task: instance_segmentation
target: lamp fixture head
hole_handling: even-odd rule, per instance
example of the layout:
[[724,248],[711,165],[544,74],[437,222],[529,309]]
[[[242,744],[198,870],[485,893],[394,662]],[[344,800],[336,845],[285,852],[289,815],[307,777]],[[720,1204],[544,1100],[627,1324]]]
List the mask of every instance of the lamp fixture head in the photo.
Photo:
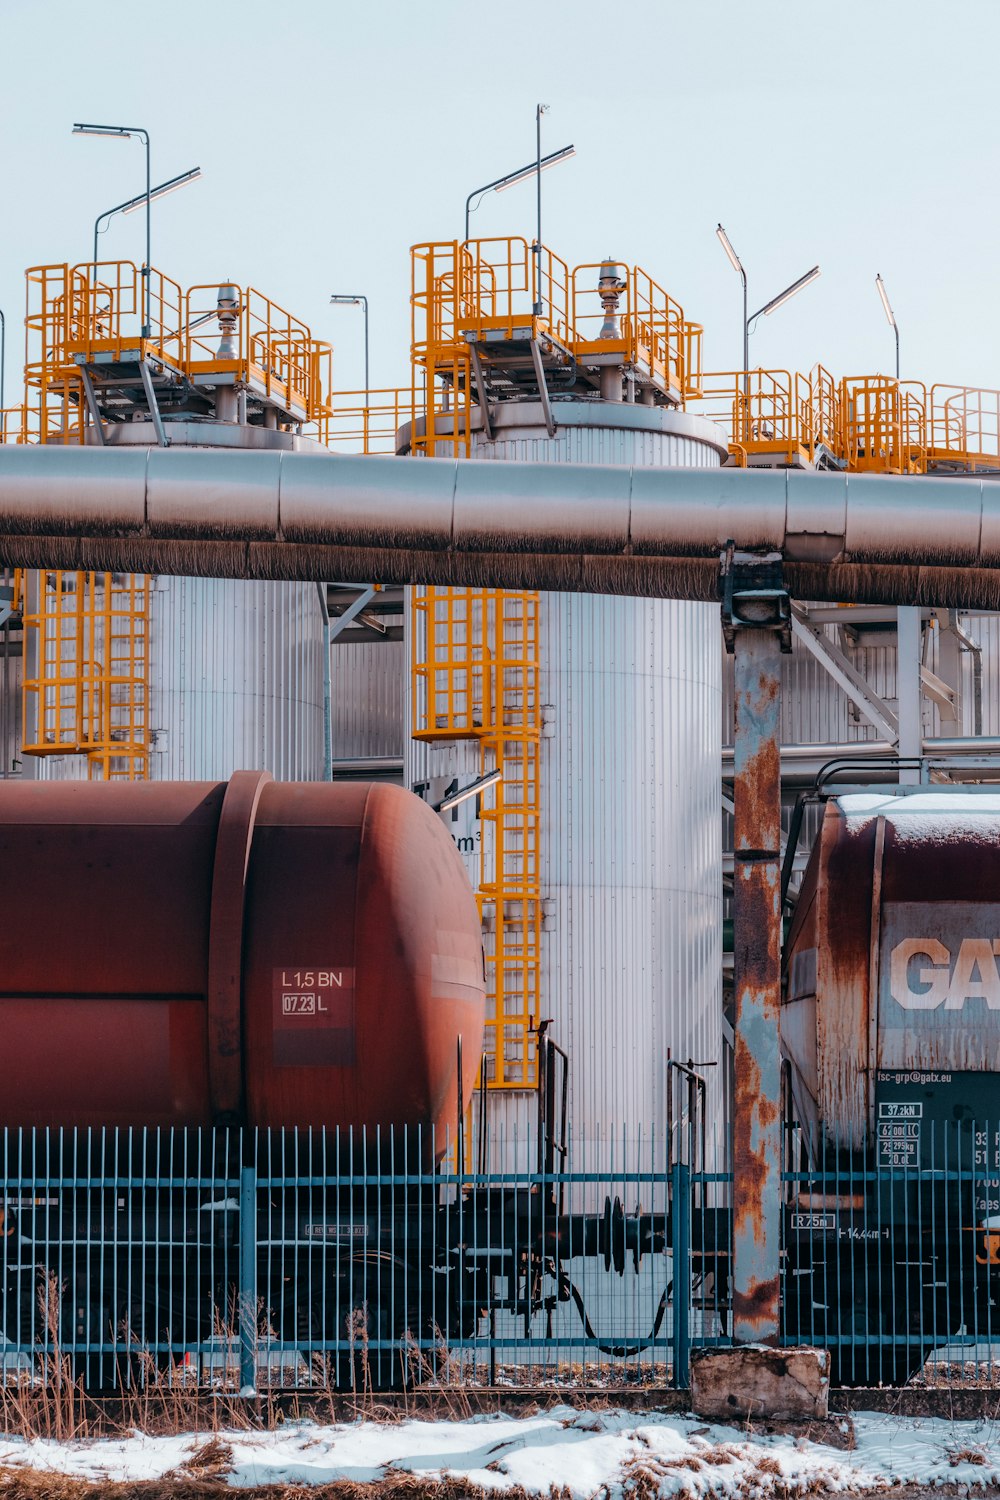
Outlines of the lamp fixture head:
[[884,282],[880,274],[876,274],[876,288],[883,306],[888,323],[894,330],[896,327],[896,319],[888,297]]
[[539,170],[544,171],[564,160],[576,155],[575,146],[571,144],[542,158],[540,163],[533,162],[501,179],[494,187],[494,191],[501,192],[520,182],[536,175]]
[[744,274],[742,265],[721,223],[718,223],[716,233],[728,258],[734,269],[740,276]]
[[817,264],[763,307],[761,313],[768,316],[821,275],[821,269]]
[[125,139],[141,132],[136,128],[83,123],[75,123],[71,133]]
[[[166,196],[202,176],[202,171],[200,167],[195,167],[167,181],[152,189],[149,195],[150,201]],[[145,205],[147,199],[145,194],[140,194],[123,206],[121,212],[125,214],[133,212]]]

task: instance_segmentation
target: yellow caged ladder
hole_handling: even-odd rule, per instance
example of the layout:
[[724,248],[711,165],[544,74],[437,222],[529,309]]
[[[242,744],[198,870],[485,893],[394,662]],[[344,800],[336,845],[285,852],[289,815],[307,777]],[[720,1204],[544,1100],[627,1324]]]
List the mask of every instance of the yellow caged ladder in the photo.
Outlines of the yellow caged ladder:
[[538,1081],[534,1032],[539,1016],[540,935],[541,931],[539,765],[541,730],[538,635],[539,601],[537,593],[476,589],[426,587],[414,590],[412,608],[412,678],[415,739],[436,743],[471,739],[478,743],[480,775],[499,769],[501,779],[481,793],[482,836],[477,900],[483,924],[488,986],[486,1083],[491,1089],[530,1088]]
[[15,583],[23,616],[25,651],[23,690],[24,753],[40,756],[85,755],[90,780],[147,780],[149,764],[148,721],[149,682],[148,677],[149,579],[142,575],[51,570],[21,573]]

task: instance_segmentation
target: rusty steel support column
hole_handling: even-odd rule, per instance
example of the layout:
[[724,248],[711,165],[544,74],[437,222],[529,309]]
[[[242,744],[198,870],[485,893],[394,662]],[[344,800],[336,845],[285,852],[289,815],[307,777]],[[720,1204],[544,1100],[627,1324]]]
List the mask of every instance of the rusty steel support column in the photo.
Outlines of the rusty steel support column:
[[781,654],[789,648],[789,600],[782,583],[780,557],[741,554],[729,549],[723,561],[724,625],[727,642],[735,656],[734,889],[735,1091],[733,1114],[733,1332],[736,1342],[777,1342],[780,1330],[779,1297],[781,1214],[781,1138],[779,1020],[782,904],[780,894],[780,716]]

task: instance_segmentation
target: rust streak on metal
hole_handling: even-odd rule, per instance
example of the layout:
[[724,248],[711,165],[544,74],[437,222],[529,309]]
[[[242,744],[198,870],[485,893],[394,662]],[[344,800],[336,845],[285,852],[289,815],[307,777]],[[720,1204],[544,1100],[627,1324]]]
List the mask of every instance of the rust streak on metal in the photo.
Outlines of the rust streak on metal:
[[780,698],[780,639],[773,630],[744,628],[735,633],[736,683],[735,880],[734,884],[736,1031],[733,1149],[734,1175],[733,1224],[734,1241],[733,1334],[739,1341],[776,1341],[779,1328],[780,1145],[780,1073],[778,1035],[780,963],[780,799],[778,731]]

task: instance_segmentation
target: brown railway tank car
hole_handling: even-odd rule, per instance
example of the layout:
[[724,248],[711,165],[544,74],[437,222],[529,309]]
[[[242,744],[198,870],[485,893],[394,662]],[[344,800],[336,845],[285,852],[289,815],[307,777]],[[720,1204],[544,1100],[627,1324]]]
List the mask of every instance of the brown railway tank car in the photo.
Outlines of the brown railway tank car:
[[439,1155],[458,1108],[456,1039],[463,1037],[463,1098],[474,1088],[483,1031],[484,985],[480,922],[461,860],[440,820],[412,794],[390,785],[277,783],[264,773],[240,772],[227,783],[0,785],[0,862],[16,878],[16,906],[0,929],[0,1033],[4,1037],[5,1085],[0,1094],[0,1126],[202,1126],[212,1124],[315,1127],[357,1133],[384,1125],[436,1134]]
[[[538,1183],[464,1183],[456,1198],[454,1171],[464,1175],[464,1110],[479,1071],[485,1007],[481,924],[461,859],[444,825],[418,797],[391,785],[274,783],[266,774],[238,773],[228,783],[0,784],[0,857],[17,890],[0,935],[0,1014],[5,1084],[0,1097],[0,1342],[30,1360],[51,1331],[38,1326],[45,1289],[58,1282],[60,1348],[92,1390],[143,1380],[146,1355],[164,1370],[185,1350],[211,1356],[220,1319],[239,1306],[240,1369],[251,1368],[257,1334],[320,1361],[338,1387],[393,1386],[410,1378],[414,1338],[425,1352],[476,1329],[490,1307],[527,1320],[574,1296],[586,1326],[586,1310],[565,1269],[574,1257],[600,1257],[618,1272],[666,1243],[664,1214],[626,1213],[618,1200],[591,1216],[565,1212],[555,1173],[565,1151],[565,1090],[555,1086],[561,1052],[539,1026]],[[360,1318],[365,1330],[365,1368],[354,1347]]]

